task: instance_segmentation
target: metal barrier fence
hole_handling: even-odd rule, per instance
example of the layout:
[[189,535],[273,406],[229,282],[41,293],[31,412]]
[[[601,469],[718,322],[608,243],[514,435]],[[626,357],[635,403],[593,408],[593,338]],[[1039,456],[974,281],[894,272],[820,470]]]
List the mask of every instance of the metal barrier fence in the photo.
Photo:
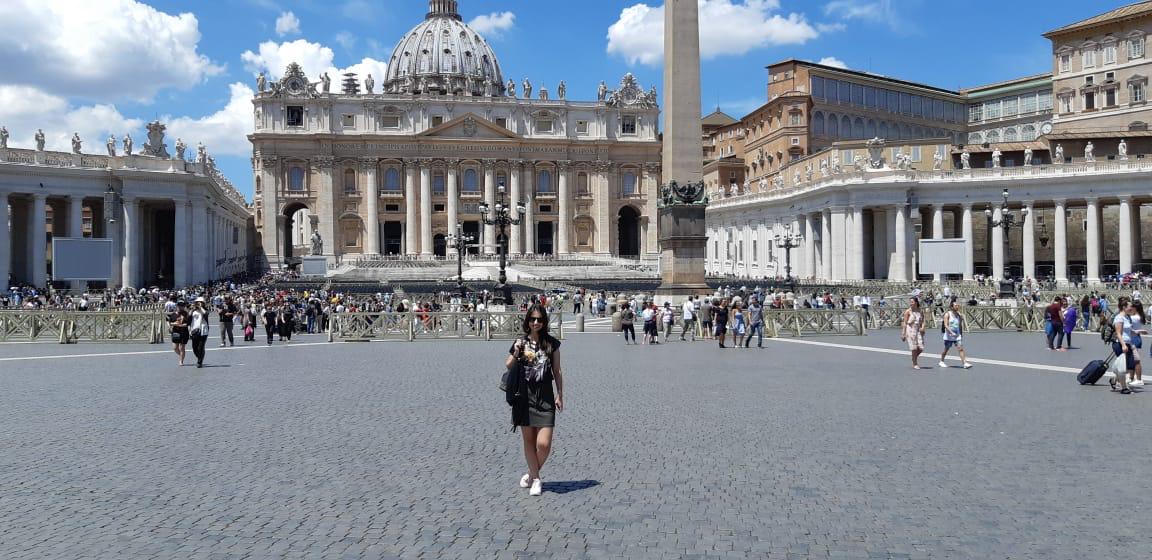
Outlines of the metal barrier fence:
[[[414,340],[421,339],[456,339],[489,340],[514,339],[523,334],[523,312],[447,312],[419,313],[358,312],[332,314],[328,341]],[[549,315],[549,331],[558,338],[564,338],[563,313]]]
[[[985,306],[961,306],[960,310],[967,332],[1005,330],[1028,331],[1044,331],[1044,307]],[[873,307],[865,320],[866,326],[870,329],[900,328],[905,308],[879,308]],[[924,313],[925,329],[938,329],[938,319],[943,315],[943,310],[932,309]]]
[[865,334],[864,327],[863,314],[857,310],[807,309],[769,309],[764,311],[765,335],[772,337],[794,337],[832,335],[852,335],[859,336]]
[[95,311],[43,311],[21,310],[17,311],[0,311],[0,342],[15,341],[54,341],[64,344],[83,341],[103,342],[160,343],[168,333],[168,326],[162,314],[145,312]]

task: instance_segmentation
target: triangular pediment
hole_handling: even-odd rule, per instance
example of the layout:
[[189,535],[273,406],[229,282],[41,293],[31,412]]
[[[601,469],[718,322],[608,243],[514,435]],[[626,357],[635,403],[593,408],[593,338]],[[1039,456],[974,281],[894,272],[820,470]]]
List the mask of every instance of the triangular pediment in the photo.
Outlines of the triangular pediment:
[[518,135],[490,121],[472,113],[467,113],[417,135],[425,137],[464,139],[517,139]]

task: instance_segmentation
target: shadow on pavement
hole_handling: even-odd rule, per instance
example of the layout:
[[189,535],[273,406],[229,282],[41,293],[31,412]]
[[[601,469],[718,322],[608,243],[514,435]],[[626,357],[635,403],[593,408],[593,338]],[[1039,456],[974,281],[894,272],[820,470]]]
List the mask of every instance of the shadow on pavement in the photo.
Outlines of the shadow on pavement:
[[584,490],[600,485],[601,483],[595,480],[582,480],[580,481],[572,481],[548,482],[544,483],[544,489],[551,493],[562,494]]

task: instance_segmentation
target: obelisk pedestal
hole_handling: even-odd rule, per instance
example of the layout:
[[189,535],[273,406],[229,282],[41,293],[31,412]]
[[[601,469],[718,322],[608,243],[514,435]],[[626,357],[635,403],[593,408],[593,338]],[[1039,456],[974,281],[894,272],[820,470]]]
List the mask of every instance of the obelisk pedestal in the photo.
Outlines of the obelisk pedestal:
[[703,157],[700,143],[701,129],[699,17],[697,0],[666,0],[664,36],[664,109],[665,122],[662,150],[662,176],[666,184],[662,187],[658,221],[662,282],[656,293],[662,295],[689,295],[709,291],[705,279],[706,244],[705,210],[707,205],[702,178]]

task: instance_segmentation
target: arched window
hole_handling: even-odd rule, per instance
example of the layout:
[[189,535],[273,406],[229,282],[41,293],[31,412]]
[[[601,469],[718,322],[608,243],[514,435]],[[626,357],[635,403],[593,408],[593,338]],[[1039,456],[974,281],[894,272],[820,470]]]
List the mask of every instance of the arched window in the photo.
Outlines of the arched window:
[[836,139],[840,137],[839,130],[839,118],[834,114],[830,114],[827,118],[827,132],[829,137]]
[[857,117],[853,124],[853,138],[860,139],[864,138],[864,123],[863,118]]
[[536,188],[536,193],[549,193],[553,192],[552,183],[552,175],[550,170],[546,169],[538,170]]
[[825,121],[823,113],[819,111],[815,111],[812,117],[812,127],[813,135],[818,136],[823,136],[825,132]]
[[983,142],[983,138],[982,134],[977,132],[978,133],[971,133],[969,136],[969,142],[967,143],[974,144],[980,144]]
[[987,131],[986,138],[986,143],[996,143],[1000,142],[1000,136],[999,132],[995,130]]
[[885,139],[889,138],[889,130],[887,122],[880,122],[878,133],[880,138],[884,138]]
[[426,73],[431,72],[432,58],[431,54],[427,50],[423,50],[420,56],[419,67],[419,73]]
[[847,116],[842,116],[840,124],[840,132],[842,138],[853,138],[852,133],[852,128],[851,119]]
[[477,170],[469,168],[464,171],[463,192],[479,192],[478,177]]
[[865,130],[865,138],[872,138],[877,136],[877,126],[875,121],[870,118],[867,122]]
[[622,181],[622,192],[623,196],[636,195],[636,174],[630,171],[628,171],[623,174]]
[[1014,127],[1010,127],[1005,129],[1004,134],[1004,142],[1013,142],[1018,140],[1017,131]]
[[1036,128],[1032,125],[1026,125],[1022,128],[1021,139],[1025,141],[1032,141],[1037,139]]
[[356,172],[352,169],[346,169],[343,174],[343,185],[345,194],[354,194],[357,192],[356,177]]
[[384,180],[384,190],[389,191],[399,191],[402,189],[400,169],[395,168],[389,168],[385,171]]
[[441,58],[441,71],[454,73],[457,71],[456,64],[456,58],[450,49],[445,49]]

